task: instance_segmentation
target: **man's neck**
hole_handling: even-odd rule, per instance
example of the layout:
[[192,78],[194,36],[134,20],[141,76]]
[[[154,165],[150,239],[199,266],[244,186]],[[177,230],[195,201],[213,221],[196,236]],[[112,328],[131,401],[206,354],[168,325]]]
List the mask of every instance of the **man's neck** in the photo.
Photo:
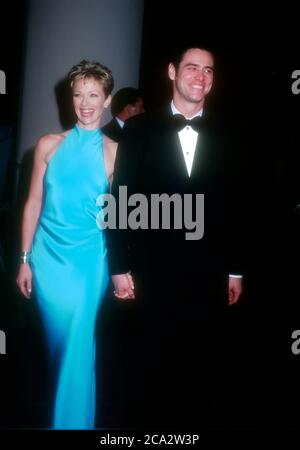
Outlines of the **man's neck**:
[[179,113],[183,115],[186,119],[191,119],[196,116],[198,115],[202,115],[203,109],[203,102],[200,106],[197,103],[195,107],[192,103],[192,107],[194,108],[185,108],[181,105],[178,105],[178,101],[176,104],[176,100],[173,99],[172,102],[172,109],[173,113]]

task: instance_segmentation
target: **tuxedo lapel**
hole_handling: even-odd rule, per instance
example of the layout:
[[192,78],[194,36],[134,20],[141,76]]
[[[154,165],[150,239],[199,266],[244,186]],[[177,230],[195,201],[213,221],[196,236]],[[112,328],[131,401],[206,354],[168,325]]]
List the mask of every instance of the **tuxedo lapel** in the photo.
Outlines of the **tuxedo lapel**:
[[207,158],[209,157],[208,152],[208,144],[205,132],[201,130],[198,134],[197,140],[192,167],[190,178],[194,180],[196,178],[202,175],[202,177],[204,173],[207,168]]
[[176,177],[183,180],[188,180],[189,177],[184,156],[179,136],[177,132],[172,132],[169,139],[168,157],[172,160],[173,164],[173,169],[176,173]]
[[194,158],[191,174],[191,181],[197,185],[199,189],[213,189],[220,178],[220,174],[222,171],[221,163],[222,157],[222,150],[220,147],[220,143],[214,130],[207,124],[205,124],[198,134],[197,143]]
[[172,120],[172,116],[171,109],[169,108],[162,122],[163,124],[160,136],[161,155],[163,155],[164,164],[168,167],[168,174],[179,183],[189,180],[189,177],[184,156],[178,132],[173,125]]
[[163,177],[166,179],[164,184],[168,184],[170,189],[174,188],[178,186],[179,187],[184,183],[189,180],[189,178],[183,153],[178,133],[167,129],[161,134],[157,148],[160,150],[157,154],[159,161],[158,163],[162,170]]
[[[205,176],[205,172],[209,169],[210,164],[209,160],[210,156],[210,149],[209,134],[207,129],[206,116],[203,119],[203,126],[198,134],[194,156],[191,172],[189,176],[178,132],[172,125],[172,115],[171,108],[169,108],[166,113],[165,118],[166,125],[162,136],[164,136],[164,143],[162,143],[163,153],[169,165],[170,169],[174,170],[178,181],[180,180],[189,183],[195,182],[198,177]],[[213,149],[211,149],[212,154],[212,158],[214,158],[213,153]]]
[[122,131],[123,131],[116,118],[113,118],[108,124],[103,127],[102,128],[102,132],[107,136],[117,142],[119,142],[122,136]]
[[152,134],[150,131],[147,143],[149,151],[144,153],[143,163],[144,169],[142,178],[147,185],[156,191],[164,192],[197,192],[201,193],[207,186],[212,184],[216,170],[215,163],[217,163],[216,157],[218,150],[214,144],[209,128],[205,122],[198,135],[192,168],[190,176],[188,174],[185,160],[178,133],[172,125],[172,119],[170,111],[166,110],[158,116],[152,124],[155,130]]

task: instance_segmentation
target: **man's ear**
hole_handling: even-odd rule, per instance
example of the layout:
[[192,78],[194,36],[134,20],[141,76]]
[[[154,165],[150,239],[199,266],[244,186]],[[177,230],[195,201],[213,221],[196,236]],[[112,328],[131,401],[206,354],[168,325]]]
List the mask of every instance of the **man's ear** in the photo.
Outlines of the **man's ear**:
[[106,99],[104,103],[104,108],[106,108],[110,105],[112,98],[112,97],[110,94]]
[[174,81],[176,76],[176,70],[173,63],[170,63],[168,67],[168,75],[171,80]]

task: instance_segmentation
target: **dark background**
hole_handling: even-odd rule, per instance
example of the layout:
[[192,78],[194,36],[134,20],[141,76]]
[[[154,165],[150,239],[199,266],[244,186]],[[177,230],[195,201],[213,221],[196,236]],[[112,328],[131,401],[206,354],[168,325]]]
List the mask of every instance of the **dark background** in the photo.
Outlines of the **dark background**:
[[0,36],[1,42],[0,65],[0,69],[6,73],[6,95],[0,95],[0,124],[16,124],[18,119],[20,94],[22,86],[22,63],[25,56],[24,34],[27,10],[27,1],[19,2],[11,1],[13,2],[3,2],[1,6],[1,19]]
[[[181,2],[145,0],[144,28],[140,72],[140,87],[144,95],[147,110],[154,108],[169,100],[171,92],[166,70],[170,55],[176,46],[193,41],[212,47],[217,59],[215,89],[207,105],[217,114],[238,127],[243,126],[255,133],[264,129],[266,135],[279,143],[279,171],[282,176],[279,180],[291,196],[298,197],[297,182],[285,184],[284,180],[291,178],[296,181],[298,168],[300,97],[291,93],[292,72],[300,68],[298,29],[300,8],[287,3],[262,7],[262,3],[248,1],[235,5],[227,1],[206,3],[198,1]],[[0,35],[1,44],[0,69],[6,71],[7,95],[0,95],[0,124],[11,125],[14,145],[11,152],[1,200],[1,221],[0,226],[5,272],[1,272],[0,328],[7,333],[7,355],[0,356],[0,366],[7,397],[0,415],[0,427],[19,427],[42,426],[45,422],[43,411],[43,394],[46,384],[43,356],[43,348],[34,311],[18,296],[15,286],[16,258],[19,237],[18,220],[23,203],[15,202],[16,149],[20,103],[22,99],[22,69],[26,51],[24,40],[26,25],[27,3],[12,2],[1,5],[1,20]],[[287,289],[286,298],[276,299],[276,304],[272,305],[277,280],[263,263],[257,273],[253,267],[261,259],[258,254],[252,258],[252,274],[246,281],[251,285],[241,305],[231,311],[227,324],[231,331],[229,339],[232,346],[223,370],[229,375],[226,391],[228,410],[223,413],[222,420],[232,426],[297,426],[300,416],[298,405],[300,398],[297,387],[300,374],[298,357],[291,353],[291,332],[299,327],[300,317],[287,311],[290,305],[297,314],[298,291],[293,288]],[[266,168],[265,185],[269,184],[268,163],[273,164],[273,158],[260,142],[255,150],[254,165]],[[260,281],[264,277],[270,284],[270,291],[261,289]],[[291,266],[291,257],[286,254],[282,266]],[[297,236],[291,232],[292,240],[296,246]],[[256,172],[253,172],[253,185],[257,183]],[[298,275],[296,271],[287,274],[294,277]],[[251,176],[252,164],[247,172]],[[224,343],[220,339],[220,352]],[[282,304],[284,315],[279,313]],[[277,246],[277,236],[272,243]],[[278,157],[278,146],[274,158]],[[286,279],[289,286],[291,279]]]
[[158,105],[162,98],[167,100],[169,91],[166,72],[161,69],[167,66],[169,56],[173,49],[185,42],[201,42],[212,47],[217,56],[218,70],[216,74],[216,95],[219,107],[226,112],[239,110],[241,114],[272,111],[275,105],[279,114],[285,108],[284,114],[289,113],[292,108],[292,116],[296,111],[298,102],[291,93],[291,73],[299,66],[297,29],[298,29],[299,8],[288,2],[279,5],[263,6],[261,2],[253,2],[247,1],[239,4],[228,1],[202,2],[153,2],[145,0],[144,34],[141,69],[141,86],[145,91],[149,105]]

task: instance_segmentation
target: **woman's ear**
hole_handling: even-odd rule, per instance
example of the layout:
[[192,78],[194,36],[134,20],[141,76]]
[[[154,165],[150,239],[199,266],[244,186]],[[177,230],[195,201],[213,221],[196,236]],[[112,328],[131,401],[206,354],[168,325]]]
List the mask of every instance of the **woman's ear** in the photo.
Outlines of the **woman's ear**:
[[104,108],[106,108],[110,105],[112,98],[112,97],[110,94],[106,99],[104,103]]

